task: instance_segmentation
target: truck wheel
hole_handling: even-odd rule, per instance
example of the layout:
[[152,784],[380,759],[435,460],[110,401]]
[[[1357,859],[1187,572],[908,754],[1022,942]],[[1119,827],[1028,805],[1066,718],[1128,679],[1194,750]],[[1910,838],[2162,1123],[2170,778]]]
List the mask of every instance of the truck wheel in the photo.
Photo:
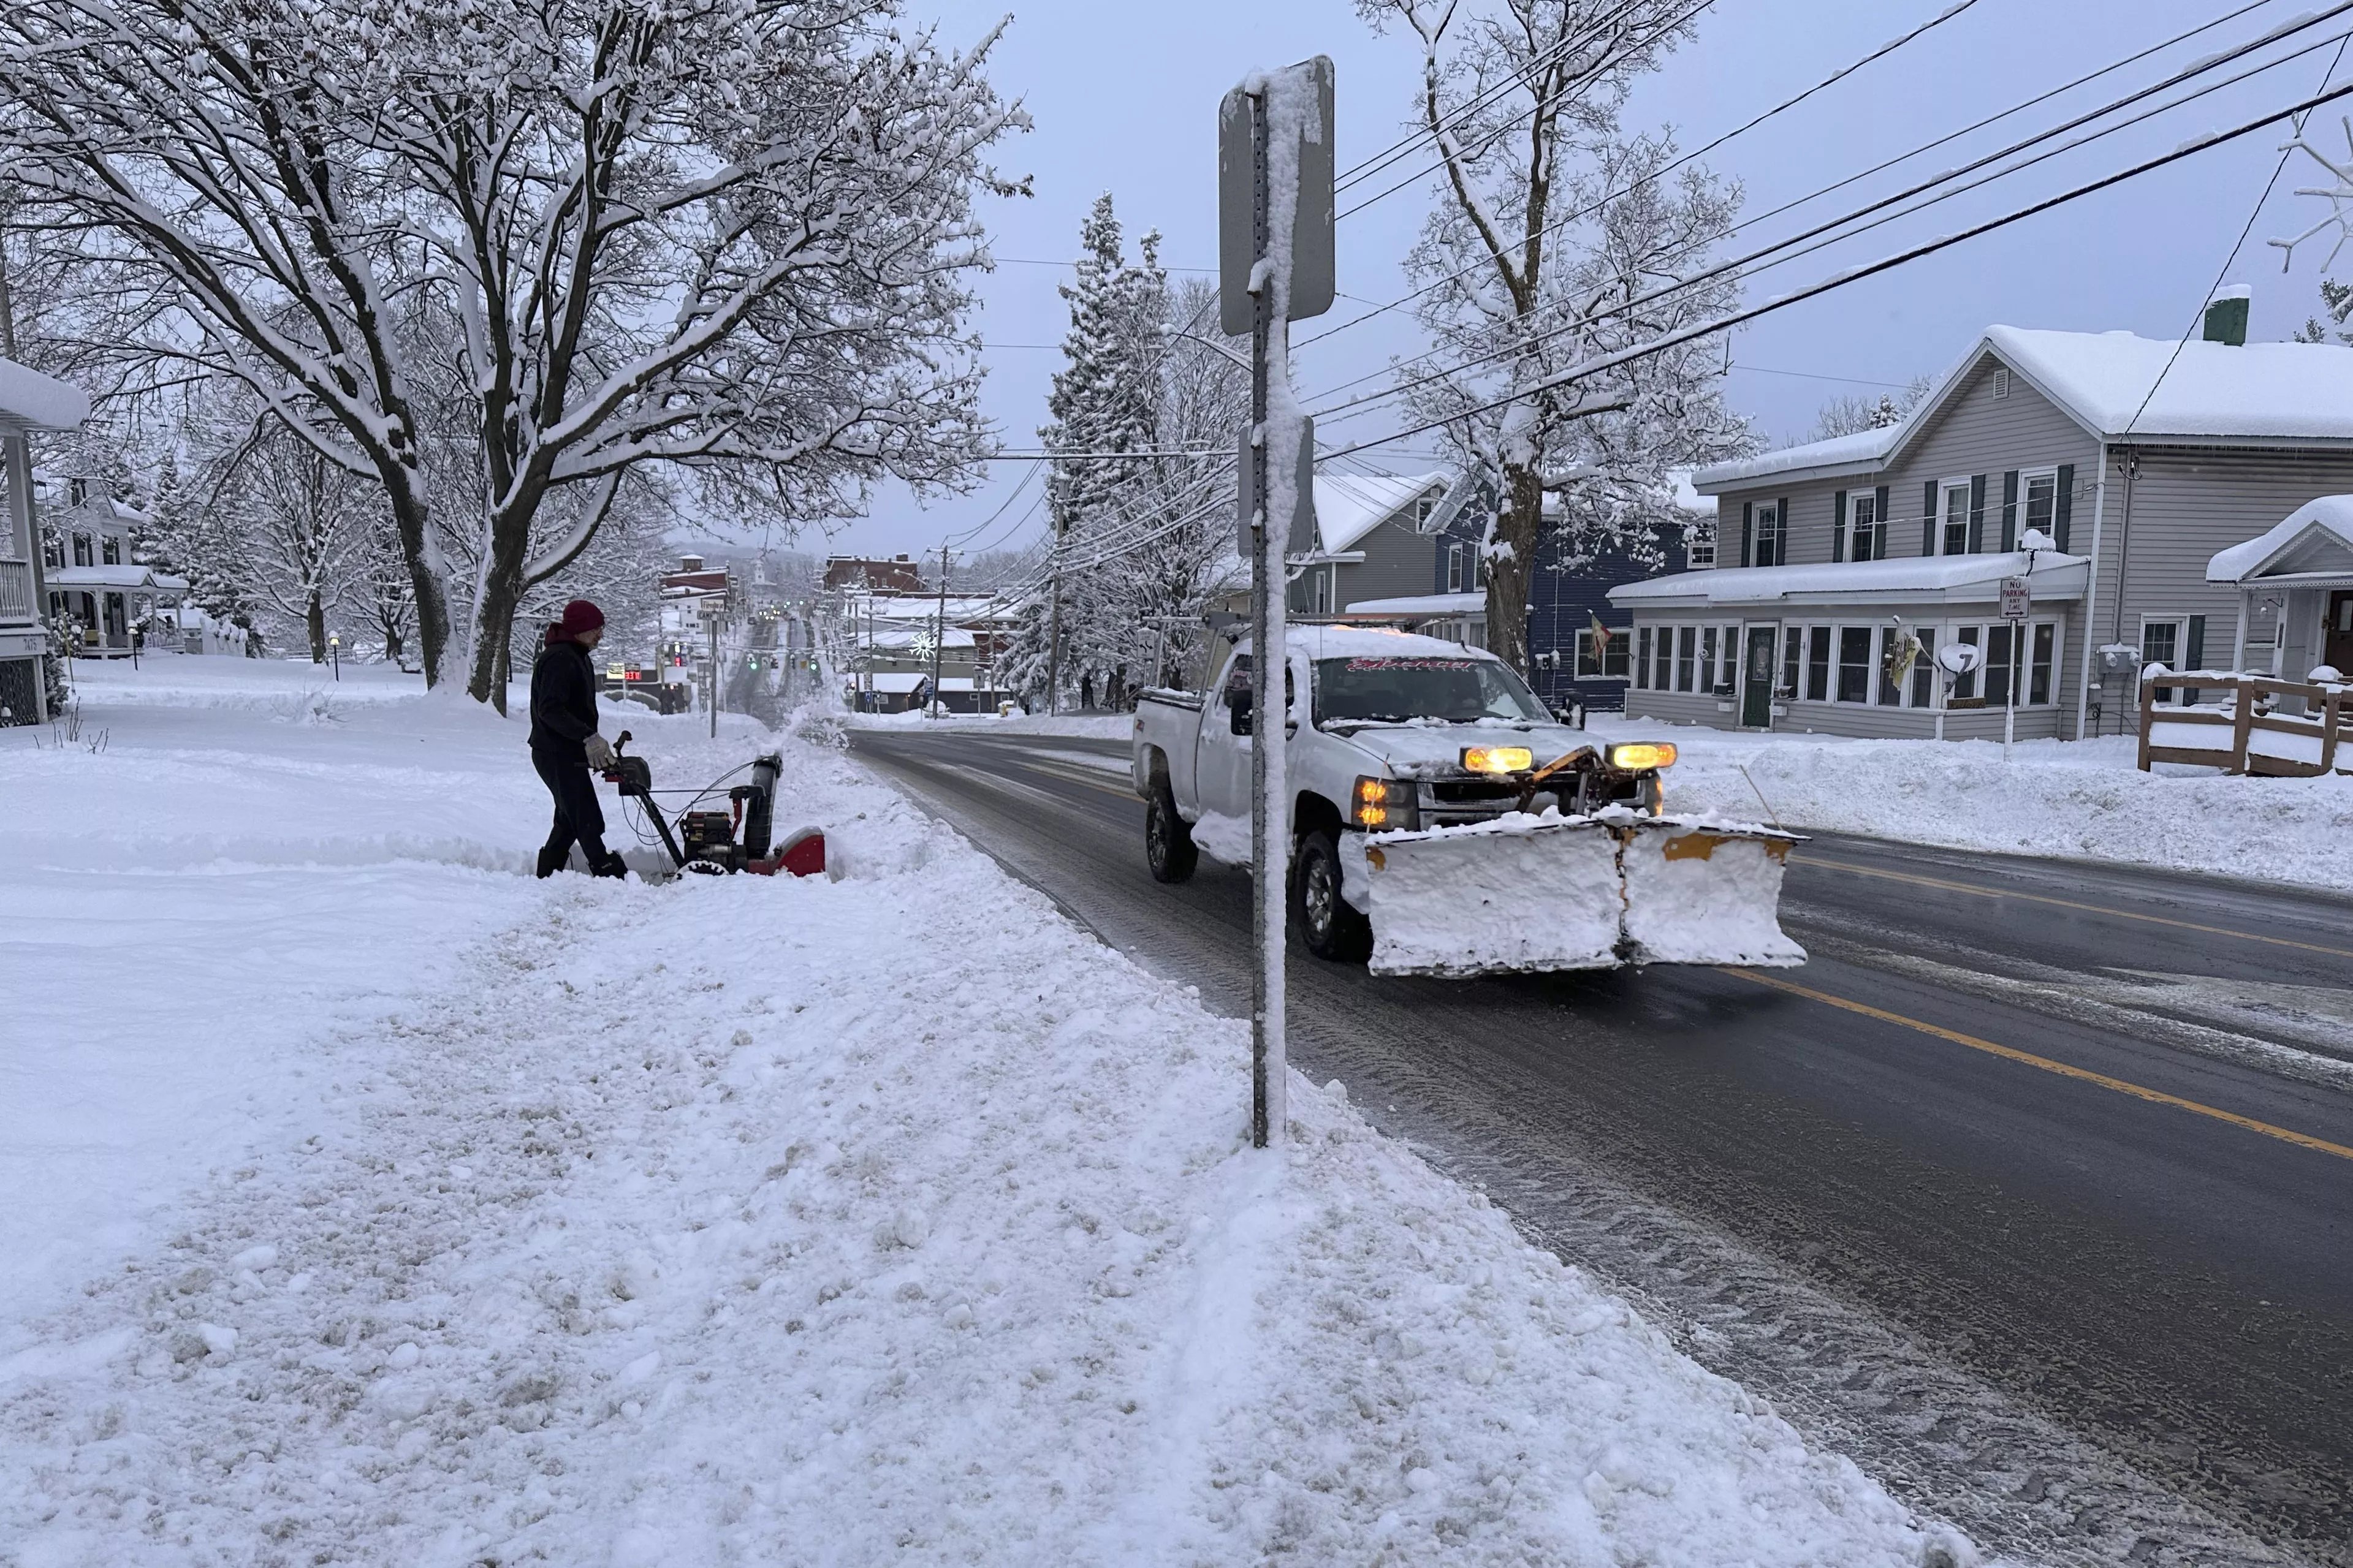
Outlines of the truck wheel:
[[1167,885],[1188,881],[1198,867],[1198,853],[1188,826],[1180,815],[1166,781],[1157,781],[1148,799],[1145,837],[1146,860],[1155,880]]
[[1372,946],[1371,923],[1342,897],[1342,869],[1334,834],[1319,828],[1303,836],[1300,845],[1291,884],[1292,912],[1310,953],[1329,962],[1359,963],[1369,956]]

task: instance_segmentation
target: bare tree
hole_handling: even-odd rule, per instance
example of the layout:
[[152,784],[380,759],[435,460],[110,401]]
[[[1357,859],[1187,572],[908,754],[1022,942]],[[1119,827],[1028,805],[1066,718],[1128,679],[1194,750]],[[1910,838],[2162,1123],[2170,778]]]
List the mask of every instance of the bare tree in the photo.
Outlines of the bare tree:
[[1881,394],[1876,398],[1846,394],[1831,399],[1821,406],[1813,430],[1807,440],[1822,440],[1899,424],[1926,398],[1933,384],[1932,378],[1921,374],[1911,379],[1903,388]]
[[1629,84],[1694,34],[1690,0],[1362,0],[1358,10],[1377,27],[1401,21],[1423,50],[1419,127],[1435,153],[1443,191],[1407,265],[1420,289],[1417,310],[1447,373],[1408,372],[1404,395],[1419,417],[1440,420],[1459,460],[1496,476],[1499,507],[1485,544],[1489,645],[1525,670],[1528,592],[1550,491],[1578,548],[1616,542],[1641,555],[1656,548],[1655,521],[1667,511],[1668,471],[1750,450],[1754,437],[1721,403],[1722,343],[1703,338],[1567,384],[1554,384],[1577,363],[1651,342],[1720,312],[1737,286],[1725,280],[1658,296],[1660,283],[1695,274],[1738,205],[1739,191],[1678,156],[1670,136],[1626,136],[1618,122]]
[[[984,441],[964,275],[987,262],[970,211],[974,190],[1015,191],[985,163],[987,148],[1025,117],[998,101],[981,72],[992,37],[963,55],[897,29],[894,0],[543,0],[501,7],[459,0],[27,0],[0,15],[0,103],[18,176],[46,223],[105,241],[89,280],[126,382],[161,387],[192,375],[237,378],[325,459],[381,484],[408,570],[427,680],[444,676],[456,606],[474,696],[501,702],[509,626],[524,595],[586,552],[637,466],[685,466],[727,502],[791,519],[853,510],[874,479],[893,475],[922,488],[962,482]],[[452,582],[444,531],[470,537],[470,581]]]

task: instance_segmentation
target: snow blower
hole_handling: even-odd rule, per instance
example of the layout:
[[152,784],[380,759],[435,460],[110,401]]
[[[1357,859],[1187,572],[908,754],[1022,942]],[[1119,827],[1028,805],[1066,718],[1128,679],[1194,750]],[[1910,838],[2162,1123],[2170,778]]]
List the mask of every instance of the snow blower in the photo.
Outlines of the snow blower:
[[826,840],[821,828],[802,827],[771,849],[776,784],[781,770],[781,756],[770,752],[748,763],[752,782],[729,787],[727,810],[695,810],[694,805],[716,792],[717,782],[697,793],[677,819],[676,831],[656,800],[647,760],[624,754],[632,733],[623,730],[614,745],[614,762],[602,773],[625,799],[634,799],[643,807],[675,868],[681,872],[707,875],[736,874],[809,876],[826,871]]

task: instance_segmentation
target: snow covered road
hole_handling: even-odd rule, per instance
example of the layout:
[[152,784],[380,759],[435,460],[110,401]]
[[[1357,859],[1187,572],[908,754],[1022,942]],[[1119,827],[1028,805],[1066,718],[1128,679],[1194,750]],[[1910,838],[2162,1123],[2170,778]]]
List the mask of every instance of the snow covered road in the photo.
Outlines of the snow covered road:
[[[2353,1051],[2345,1039],[2353,905],[2320,895],[2121,868],[1820,838],[1793,853],[1783,917],[1815,961],[1787,977],[1817,997],[1712,971],[1436,982],[1381,980],[1296,955],[1291,969],[1293,1060],[1343,1078],[1378,1122],[1489,1192],[1548,1244],[1637,1290],[1697,1359],[1773,1397],[1809,1433],[2006,1552],[2059,1563],[2348,1563],[2347,1383],[2315,1368],[2353,1364],[2353,1251],[2340,1245],[2353,1162],[1958,1044],[1980,1039],[2353,1147]],[[857,750],[1139,962],[1195,982],[1217,1008],[1246,1008],[1248,905],[1240,875],[1211,868],[1180,889],[1151,882],[1141,858],[1142,808],[1123,777],[1065,760],[1081,741],[859,735]]]
[[[825,822],[841,879],[537,884],[518,874],[537,824],[516,727],[463,710],[394,700],[325,722],[233,707],[202,715],[120,692],[104,752],[0,751],[21,816],[0,849],[54,896],[81,900],[78,984],[120,994],[143,1026],[83,1054],[9,1022],[0,1053],[29,1110],[100,1094],[112,1142],[61,1141],[32,1162],[77,1203],[16,1218],[12,1247],[53,1247],[50,1266],[10,1300],[0,1353],[0,1563],[1230,1563],[1278,1552],[1305,1563],[1939,1563],[1971,1557],[1727,1382],[1699,1370],[1618,1300],[1521,1238],[1503,1214],[1371,1130],[1340,1092],[1294,1086],[1295,1145],[1280,1162],[1241,1147],[1246,1041],[1180,987],[1137,970],[838,754],[788,743],[784,822]],[[632,719],[663,782],[695,782],[748,756],[756,737]],[[207,1021],[195,1076],[237,1087],[109,1187],[106,1167],[153,1140],[185,1091],[166,1020]],[[102,858],[132,857],[136,826],[179,848],[150,873],[169,918],[142,926]],[[299,873],[314,896],[265,879],[208,925],[201,894],[223,877]],[[146,790],[144,778],[206,764],[225,771],[215,791]],[[5,940],[35,944],[48,922],[16,900]],[[195,964],[192,923],[236,962]],[[97,1238],[72,1235],[118,1210],[140,1216]],[[432,764],[394,762],[424,736]]]

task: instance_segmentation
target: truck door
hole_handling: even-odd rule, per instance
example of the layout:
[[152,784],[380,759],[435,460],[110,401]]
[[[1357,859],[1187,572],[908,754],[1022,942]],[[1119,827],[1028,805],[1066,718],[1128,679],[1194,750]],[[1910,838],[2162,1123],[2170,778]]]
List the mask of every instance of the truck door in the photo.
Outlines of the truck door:
[[1248,816],[1251,736],[1234,733],[1237,722],[1249,729],[1251,665],[1249,653],[1237,653],[1229,662],[1218,684],[1203,703],[1200,720],[1201,730],[1196,748],[1196,792],[1198,809],[1228,816]]

